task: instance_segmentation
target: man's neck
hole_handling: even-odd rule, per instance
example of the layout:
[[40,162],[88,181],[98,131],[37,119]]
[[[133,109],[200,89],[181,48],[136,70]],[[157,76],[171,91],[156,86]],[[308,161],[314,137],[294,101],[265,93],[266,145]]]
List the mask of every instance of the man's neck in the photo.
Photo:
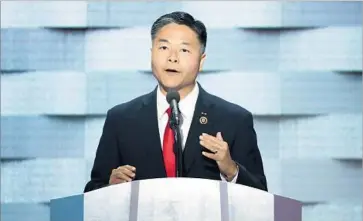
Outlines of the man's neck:
[[[180,100],[184,99],[189,94],[193,91],[194,87],[198,85],[197,84],[195,81],[194,84],[190,85],[179,90],[178,91],[180,96]],[[160,86],[161,87],[159,87],[163,95],[164,93],[165,97],[167,93],[164,88]]]

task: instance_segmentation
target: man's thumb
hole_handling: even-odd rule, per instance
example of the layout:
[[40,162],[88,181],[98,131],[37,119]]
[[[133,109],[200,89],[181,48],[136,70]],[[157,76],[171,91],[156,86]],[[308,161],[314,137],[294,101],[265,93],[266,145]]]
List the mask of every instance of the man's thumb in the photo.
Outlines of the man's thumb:
[[217,139],[219,139],[219,140],[223,141],[223,138],[221,132],[218,132],[217,135]]

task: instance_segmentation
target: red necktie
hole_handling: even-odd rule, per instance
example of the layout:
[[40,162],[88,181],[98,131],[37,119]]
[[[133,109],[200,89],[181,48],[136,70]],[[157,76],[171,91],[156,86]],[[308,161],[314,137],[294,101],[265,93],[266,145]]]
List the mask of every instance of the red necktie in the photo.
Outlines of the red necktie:
[[163,145],[163,153],[164,163],[167,175],[167,177],[175,177],[176,175],[176,170],[174,148],[174,134],[169,124],[169,121],[171,113],[171,109],[169,107],[166,112],[168,115],[168,122],[167,122],[164,134]]

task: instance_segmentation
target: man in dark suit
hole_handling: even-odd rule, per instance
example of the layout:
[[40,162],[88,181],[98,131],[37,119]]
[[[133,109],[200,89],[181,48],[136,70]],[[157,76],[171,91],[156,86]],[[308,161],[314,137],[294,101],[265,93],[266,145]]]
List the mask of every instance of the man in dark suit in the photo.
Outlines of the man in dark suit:
[[181,12],[175,12],[161,16],[155,21],[151,29],[152,45],[152,71],[159,85],[151,92],[125,103],[115,106],[108,111],[91,173],[91,179],[86,185],[85,192],[111,185],[134,180],[168,177],[175,177],[175,156],[173,152],[174,137],[168,121],[170,112],[168,111],[169,105],[165,97],[170,89],[177,90],[180,95],[179,107],[182,118],[181,130],[182,134],[183,162],[183,175],[187,177],[202,178],[237,183],[267,191],[267,184],[253,124],[253,118],[251,113],[245,109],[206,92],[196,80],[197,76],[201,69],[206,56],[205,51],[207,36],[206,28],[202,22],[195,20],[191,15]]

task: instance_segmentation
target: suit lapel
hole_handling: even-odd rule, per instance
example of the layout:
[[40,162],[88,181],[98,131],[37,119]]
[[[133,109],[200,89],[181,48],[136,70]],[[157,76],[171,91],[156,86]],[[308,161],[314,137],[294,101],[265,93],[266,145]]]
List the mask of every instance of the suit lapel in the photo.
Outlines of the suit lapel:
[[166,175],[165,166],[164,168],[162,149],[159,133],[156,97],[156,89],[149,94],[145,96],[144,100],[141,114],[139,118],[141,127],[143,132],[144,140],[143,142],[145,146],[145,150],[150,162],[154,164],[153,167],[157,169],[156,173],[160,174],[160,176],[165,177]]
[[198,84],[200,90],[193,116],[193,118],[189,132],[187,138],[183,155],[184,161],[185,173],[187,173],[193,165],[197,159],[202,157],[202,147],[199,142],[199,136],[203,133],[214,134],[215,130],[213,124],[213,114],[212,109],[214,105],[210,100],[210,96],[207,92],[203,90],[201,86]]

